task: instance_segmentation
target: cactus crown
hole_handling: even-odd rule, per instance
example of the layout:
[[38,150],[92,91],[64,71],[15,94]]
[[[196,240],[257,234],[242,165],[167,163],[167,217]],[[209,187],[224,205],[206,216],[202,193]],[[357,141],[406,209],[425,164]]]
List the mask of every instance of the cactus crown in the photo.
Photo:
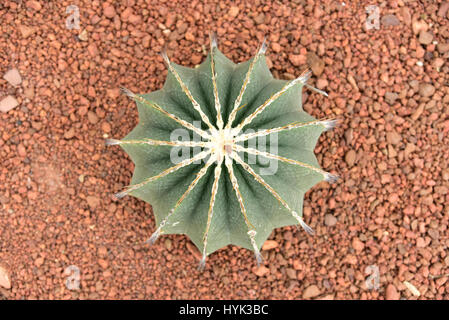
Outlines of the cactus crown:
[[169,73],[162,89],[148,94],[135,94],[124,88],[125,93],[137,102],[140,122],[123,140],[107,140],[108,145],[120,145],[128,153],[135,164],[131,185],[115,196],[119,198],[129,194],[152,204],[158,227],[149,240],[151,244],[162,234],[187,234],[202,253],[200,268],[204,267],[207,255],[229,244],[237,245],[254,251],[258,264],[261,260],[260,248],[274,228],[295,224],[299,225],[309,233],[314,232],[302,219],[303,198],[306,191],[321,180],[333,181],[336,177],[320,168],[313,151],[320,134],[336,125],[336,120],[317,120],[302,110],[302,87],[306,86],[325,94],[307,84],[310,71],[291,81],[274,79],[265,61],[265,40],[254,57],[245,63],[235,64],[218,51],[215,39],[212,35],[210,53],[202,64],[193,69],[174,64],[163,54]]

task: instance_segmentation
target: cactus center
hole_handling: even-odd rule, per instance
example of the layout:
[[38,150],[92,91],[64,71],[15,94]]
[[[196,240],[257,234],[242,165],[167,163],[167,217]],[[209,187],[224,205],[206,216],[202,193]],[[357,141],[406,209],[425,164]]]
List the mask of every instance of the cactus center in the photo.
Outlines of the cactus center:
[[226,157],[226,156],[230,157],[233,149],[234,141],[234,134],[231,129],[222,128],[222,129],[214,130],[211,134],[210,142],[212,146],[211,149],[213,156],[214,154],[218,163]]

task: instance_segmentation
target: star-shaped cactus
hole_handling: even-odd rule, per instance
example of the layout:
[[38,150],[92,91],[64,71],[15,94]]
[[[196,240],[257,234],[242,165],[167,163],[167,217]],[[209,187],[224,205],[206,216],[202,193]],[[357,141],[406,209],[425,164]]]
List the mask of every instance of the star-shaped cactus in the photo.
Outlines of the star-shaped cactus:
[[205,62],[193,69],[174,64],[163,54],[169,71],[163,89],[147,94],[135,94],[124,88],[125,93],[137,102],[140,122],[123,140],[108,139],[107,145],[121,145],[136,165],[130,187],[115,195],[119,198],[129,194],[152,204],[158,228],[149,239],[152,244],[161,234],[187,234],[202,253],[200,268],[204,267],[207,255],[229,244],[237,245],[254,251],[258,264],[261,260],[260,248],[274,228],[295,224],[299,225],[309,233],[314,232],[302,219],[303,198],[306,191],[321,180],[334,181],[336,177],[320,168],[313,151],[320,134],[336,125],[336,120],[317,120],[302,110],[302,88],[306,86],[318,92],[325,93],[308,85],[310,70],[291,81],[274,79],[265,61],[266,46],[264,42],[255,56],[247,62],[235,64],[224,56],[217,48],[216,41],[212,35],[210,52]]

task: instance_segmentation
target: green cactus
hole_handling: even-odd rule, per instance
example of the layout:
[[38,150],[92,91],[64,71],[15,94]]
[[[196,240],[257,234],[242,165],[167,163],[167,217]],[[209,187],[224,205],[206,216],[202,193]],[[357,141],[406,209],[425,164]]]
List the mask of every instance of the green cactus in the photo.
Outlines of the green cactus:
[[140,122],[123,140],[108,139],[106,145],[120,145],[130,156],[135,165],[131,185],[116,195],[119,199],[129,194],[152,204],[158,228],[148,241],[153,244],[160,234],[187,234],[202,253],[200,268],[204,268],[206,256],[230,243],[254,251],[258,264],[262,259],[259,249],[274,228],[291,225],[301,225],[309,234],[314,232],[302,219],[303,198],[306,191],[321,180],[333,182],[336,176],[321,170],[313,151],[320,134],[336,125],[336,120],[317,120],[302,110],[302,87],[306,86],[320,93],[325,93],[308,85],[310,70],[291,81],[274,79],[265,61],[265,40],[253,59],[236,65],[223,55],[217,48],[215,37],[211,36],[211,50],[205,61],[196,68],[188,68],[170,62],[166,54],[162,54],[169,71],[163,89],[147,94],[135,94],[124,88],[125,93],[137,102]]

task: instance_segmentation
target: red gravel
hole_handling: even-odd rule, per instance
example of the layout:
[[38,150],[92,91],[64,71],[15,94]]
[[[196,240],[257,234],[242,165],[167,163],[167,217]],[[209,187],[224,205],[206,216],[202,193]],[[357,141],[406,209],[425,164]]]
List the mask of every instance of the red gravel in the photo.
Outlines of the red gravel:
[[[449,208],[449,108],[449,17],[447,1],[379,1],[381,21],[379,30],[365,28],[366,9],[374,1],[324,1],[318,4],[313,0],[285,2],[256,1],[236,3],[192,1],[165,1],[151,5],[142,0],[106,1],[5,1],[0,3],[0,100],[10,94],[20,105],[0,115],[0,298],[9,299],[156,299],[200,298],[269,299],[325,298],[330,299],[449,299],[449,257],[447,253]],[[316,117],[339,116],[343,119],[341,126],[321,138],[316,149],[319,161],[326,170],[339,173],[342,179],[335,185],[321,183],[308,192],[305,201],[305,221],[318,232],[313,238],[291,227],[275,230],[264,250],[265,264],[257,269],[251,252],[235,247],[227,247],[211,255],[204,273],[197,272],[198,252],[184,235],[162,236],[152,248],[144,244],[155,227],[150,205],[131,197],[116,202],[112,194],[130,182],[133,166],[124,151],[103,148],[105,137],[121,138],[137,124],[137,111],[133,103],[119,93],[119,87],[124,86],[136,92],[149,92],[162,87],[166,71],[159,54],[165,45],[173,61],[189,66],[201,63],[208,46],[208,33],[213,30],[218,34],[220,49],[235,61],[244,61],[253,55],[264,34],[270,39],[269,62],[276,77],[287,79],[298,75],[306,63],[312,63],[316,85],[330,93],[328,98],[306,91],[305,109]],[[79,31],[66,29],[66,6],[78,5],[81,18]],[[80,290],[69,290],[66,283],[69,266],[80,272]],[[368,290],[365,282],[370,276],[369,267],[380,270],[379,289]],[[20,72],[21,83],[15,87],[2,76],[15,67]],[[408,283],[417,289],[420,296],[414,295]]]

